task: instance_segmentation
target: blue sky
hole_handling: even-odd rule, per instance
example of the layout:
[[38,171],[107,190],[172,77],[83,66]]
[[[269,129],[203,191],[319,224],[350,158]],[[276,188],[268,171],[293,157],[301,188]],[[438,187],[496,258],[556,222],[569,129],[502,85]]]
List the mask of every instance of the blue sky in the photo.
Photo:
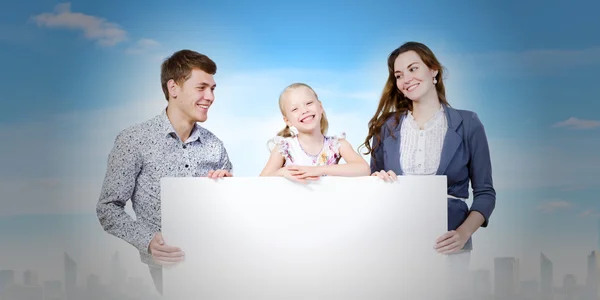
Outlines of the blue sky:
[[[596,239],[596,233],[586,230],[600,212],[598,183],[600,164],[596,154],[600,148],[600,87],[596,70],[600,67],[600,37],[595,20],[600,3],[566,2],[549,4],[541,1],[489,3],[480,1],[422,2],[373,1],[367,2],[330,1],[242,3],[235,1],[172,1],[167,5],[157,2],[70,2],[38,1],[34,3],[12,3],[12,8],[0,11],[1,87],[4,99],[0,117],[0,138],[7,143],[0,144],[0,184],[4,193],[2,215],[22,216],[43,213],[89,213],[95,205],[108,154],[116,133],[127,126],[153,116],[165,105],[159,85],[160,60],[178,49],[190,48],[207,54],[218,63],[217,98],[206,126],[223,138],[240,176],[257,176],[267,157],[264,144],[282,125],[276,102],[279,91],[293,81],[303,81],[313,85],[323,100],[334,132],[347,131],[353,146],[363,142],[367,122],[375,110],[386,76],[386,55],[405,41],[418,40],[429,45],[449,71],[446,82],[449,101],[453,106],[476,111],[485,125],[492,151],[498,194],[498,219],[509,222],[513,213],[530,214],[531,228],[548,237],[556,233],[579,232],[582,247],[574,252],[586,253],[589,238]],[[497,235],[510,232],[497,221]],[[250,162],[244,158],[250,156],[258,157]],[[544,207],[554,207],[550,215]]]
[[[416,6],[407,3],[405,7],[395,2],[373,1],[368,7],[354,8],[350,2],[331,2],[326,5],[311,1],[299,4],[216,1],[201,4],[191,1],[176,2],[168,6],[147,4],[141,10],[136,2],[116,3],[71,2],[71,12],[98,17],[122,30],[122,35],[113,35],[114,46],[104,47],[82,37],[82,30],[40,27],[30,18],[45,13],[52,13],[58,3],[46,1],[30,4],[15,4],[15,8],[3,11],[1,24],[3,28],[0,38],[3,48],[2,64],[13,72],[4,72],[2,82],[16,82],[7,88],[12,99],[21,99],[11,104],[11,113],[3,112],[0,121],[21,120],[32,113],[31,105],[36,104],[34,112],[38,114],[80,108],[95,108],[114,104],[128,89],[127,78],[139,77],[141,69],[156,73],[157,65],[149,63],[142,58],[123,55],[125,50],[144,38],[158,42],[156,49],[163,56],[181,47],[193,47],[217,58],[220,67],[241,70],[287,68],[324,69],[351,72],[365,67],[366,59],[377,57],[379,63],[383,63],[386,54],[405,40],[423,40],[440,52],[462,55],[492,55],[499,52],[514,53],[549,50],[574,51],[597,47],[597,38],[593,38],[593,8],[574,4],[544,5],[547,13],[540,13],[537,2],[492,4],[472,2],[447,3],[421,2]],[[500,100],[509,95],[527,111],[544,103],[530,98],[549,98],[540,89],[542,78],[523,78],[522,73],[528,73],[514,56],[512,61],[500,61],[488,56],[487,62],[503,65],[518,65],[511,69],[504,84],[499,84],[493,70],[484,70],[490,80],[478,83],[478,89],[469,89],[473,94],[482,89],[490,110],[510,106]],[[550,74],[540,71],[547,87],[561,87],[557,83],[572,77],[574,65],[581,77],[577,85],[583,87],[593,85],[593,65],[581,68],[581,62],[569,62],[567,68],[555,68]],[[574,98],[582,98],[586,92],[563,91]],[[552,91],[548,102],[555,103],[561,91]],[[450,70],[451,74],[464,67],[460,62]],[[36,89],[26,88],[33,83]],[[486,69],[484,65],[474,67]]]

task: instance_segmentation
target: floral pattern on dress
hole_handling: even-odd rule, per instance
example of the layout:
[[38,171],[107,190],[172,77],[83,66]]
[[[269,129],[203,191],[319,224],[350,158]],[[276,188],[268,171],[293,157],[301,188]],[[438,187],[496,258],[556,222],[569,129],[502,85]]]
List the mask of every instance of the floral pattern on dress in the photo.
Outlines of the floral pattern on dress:
[[289,137],[285,138],[278,136],[271,139],[271,141],[285,159],[284,166],[294,165],[309,166],[314,166],[333,165],[338,164],[341,158],[341,155],[339,151],[341,145],[340,140],[345,139],[346,135],[347,134],[343,133],[338,136],[325,136],[323,148],[321,150],[317,155],[313,155],[306,153],[299,142],[297,137]]
[[284,138],[277,136],[279,137],[274,138],[274,142],[275,141],[279,151],[286,161],[290,161],[290,163],[293,163],[293,158],[290,152],[290,145],[286,138]]

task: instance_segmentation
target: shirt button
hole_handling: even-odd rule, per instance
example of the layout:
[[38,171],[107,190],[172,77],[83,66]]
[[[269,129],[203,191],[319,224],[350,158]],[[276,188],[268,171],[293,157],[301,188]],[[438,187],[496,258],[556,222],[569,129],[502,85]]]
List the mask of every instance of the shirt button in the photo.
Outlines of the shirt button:
[[190,166],[187,164],[186,163],[185,168],[188,168]]
[[188,148],[187,147],[184,143],[183,148],[184,149]]

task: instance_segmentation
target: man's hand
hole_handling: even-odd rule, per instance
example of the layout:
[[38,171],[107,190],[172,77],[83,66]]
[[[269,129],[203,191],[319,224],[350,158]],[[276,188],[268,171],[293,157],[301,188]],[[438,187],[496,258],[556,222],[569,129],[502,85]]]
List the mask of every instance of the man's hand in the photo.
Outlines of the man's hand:
[[161,265],[166,266],[174,265],[184,260],[184,256],[185,254],[180,248],[167,245],[164,241],[163,237],[161,232],[157,232],[154,236],[150,243],[149,247],[149,251],[153,258],[155,262]]
[[233,177],[233,174],[226,170],[220,169],[218,170],[210,170],[208,173],[207,177],[210,178],[214,178]]

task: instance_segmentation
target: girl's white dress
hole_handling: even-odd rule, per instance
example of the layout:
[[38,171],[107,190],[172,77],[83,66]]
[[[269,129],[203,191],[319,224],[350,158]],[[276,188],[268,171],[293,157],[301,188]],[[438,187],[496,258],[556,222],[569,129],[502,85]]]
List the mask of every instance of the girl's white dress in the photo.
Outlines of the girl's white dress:
[[301,166],[312,166],[333,165],[338,164],[341,158],[339,150],[341,145],[339,141],[347,136],[343,133],[338,136],[325,136],[323,146],[320,152],[315,154],[307,153],[302,147],[297,137],[285,137],[277,136],[270,140],[270,151],[272,151],[276,146],[285,160],[284,166],[296,165]]

